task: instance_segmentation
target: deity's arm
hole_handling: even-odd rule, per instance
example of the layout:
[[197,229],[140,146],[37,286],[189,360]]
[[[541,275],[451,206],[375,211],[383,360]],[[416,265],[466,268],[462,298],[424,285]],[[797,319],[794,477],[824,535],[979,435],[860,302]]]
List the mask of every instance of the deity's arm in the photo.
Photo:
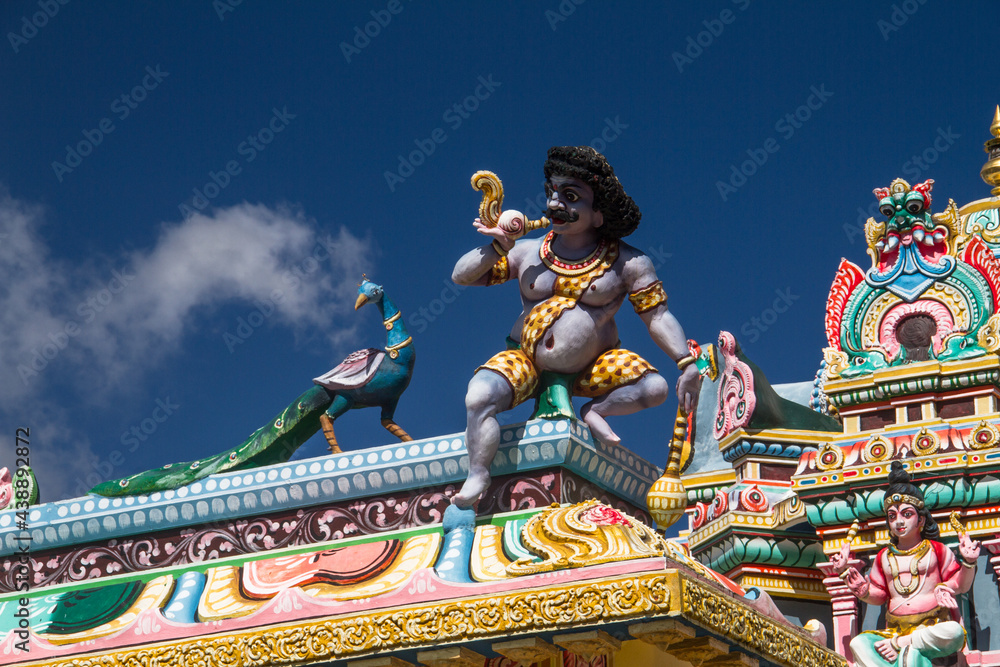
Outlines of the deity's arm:
[[490,285],[499,284],[517,276],[517,268],[524,244],[516,244],[507,238],[499,228],[487,228],[477,220],[475,226],[479,232],[494,239],[491,243],[471,250],[460,258],[453,269],[452,280],[458,285]]
[[967,563],[964,559],[960,560],[956,558],[952,550],[943,545],[937,549],[942,583],[957,594],[967,593],[971,588],[974,582],[976,569],[974,563]]
[[860,574],[857,569],[852,566],[847,568],[841,577],[852,593],[863,602],[878,606],[883,604],[889,599],[888,585],[877,558],[871,569],[867,578]]
[[[687,340],[680,324],[667,307],[667,296],[657,276],[651,258],[633,248],[628,248],[631,255],[626,261],[623,277],[629,293],[629,298],[640,317],[646,325],[653,340],[676,364],[689,356]],[[700,376],[694,364],[690,362],[684,366],[677,384],[678,399],[688,413],[697,407]]]
[[689,355],[686,339],[682,327],[667,307],[667,296],[657,276],[651,259],[644,254],[628,246],[626,252],[632,256],[627,257],[624,267],[623,278],[626,285],[629,298],[640,317],[646,325],[654,341],[675,362]]
[[889,584],[880,566],[879,560],[877,557],[867,577],[868,586],[868,595],[864,597],[859,597],[863,602],[878,606],[885,604],[889,598]]

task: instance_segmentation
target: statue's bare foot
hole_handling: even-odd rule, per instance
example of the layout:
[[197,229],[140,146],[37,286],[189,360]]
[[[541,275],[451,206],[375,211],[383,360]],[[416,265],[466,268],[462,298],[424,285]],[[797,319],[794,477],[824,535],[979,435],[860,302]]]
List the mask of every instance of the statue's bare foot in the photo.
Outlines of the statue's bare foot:
[[469,475],[458,494],[451,498],[451,503],[461,508],[468,508],[474,505],[478,501],[489,486],[491,481],[489,471],[477,472],[470,471]]
[[589,426],[593,436],[605,444],[620,444],[621,440],[619,436],[612,430],[604,418],[591,408],[583,417],[584,422]]

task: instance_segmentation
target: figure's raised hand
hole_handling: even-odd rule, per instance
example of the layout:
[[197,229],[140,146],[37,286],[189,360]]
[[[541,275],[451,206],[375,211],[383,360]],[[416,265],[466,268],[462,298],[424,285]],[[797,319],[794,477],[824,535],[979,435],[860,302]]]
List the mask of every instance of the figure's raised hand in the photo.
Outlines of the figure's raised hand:
[[839,575],[847,569],[850,560],[851,548],[850,541],[845,541],[839,552],[833,554],[830,559],[831,564],[834,566],[834,571]]
[[939,584],[934,590],[935,598],[939,606],[950,609],[954,609],[958,607],[957,601],[956,601],[952,590],[947,586],[943,584]]
[[844,582],[855,596],[863,600],[868,596],[869,590],[869,583],[867,579],[859,573],[857,569],[853,567],[848,567],[843,577]]
[[478,216],[473,223],[474,227],[478,232],[491,238],[497,241],[504,250],[508,251],[513,248],[515,240],[509,236],[505,230],[499,227],[488,227]]
[[699,392],[702,378],[695,364],[689,364],[682,372],[676,384],[676,392],[678,399],[678,403],[683,406],[685,412],[690,414],[697,408],[699,396]]
[[959,551],[962,557],[966,562],[971,564],[976,562],[980,554],[980,543],[970,538],[966,532],[959,533]]

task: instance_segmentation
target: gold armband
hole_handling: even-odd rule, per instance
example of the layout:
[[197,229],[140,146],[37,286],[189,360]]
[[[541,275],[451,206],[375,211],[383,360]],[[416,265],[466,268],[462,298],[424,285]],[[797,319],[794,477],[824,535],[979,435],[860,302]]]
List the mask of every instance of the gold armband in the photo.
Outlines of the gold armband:
[[650,310],[661,304],[666,304],[667,300],[667,296],[662,286],[662,281],[657,281],[642,289],[631,293],[627,296],[633,305],[635,312],[640,314]]
[[696,359],[691,355],[687,355],[676,362],[677,367],[679,371],[685,371],[686,367],[696,362]]
[[506,256],[502,256],[491,268],[487,280],[487,285],[490,286],[502,284],[510,279],[510,273],[508,260]]

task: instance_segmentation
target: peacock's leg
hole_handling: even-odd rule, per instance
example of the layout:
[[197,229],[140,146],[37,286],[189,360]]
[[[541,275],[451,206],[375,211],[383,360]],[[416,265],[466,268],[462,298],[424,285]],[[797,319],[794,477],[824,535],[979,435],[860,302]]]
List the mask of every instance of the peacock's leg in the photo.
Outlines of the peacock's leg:
[[320,421],[324,435],[328,442],[330,453],[341,453],[342,451],[337,442],[334,430],[334,420],[352,408],[353,401],[345,396],[337,394],[334,399],[331,405],[324,414],[320,415]]
[[381,421],[382,425],[392,434],[404,442],[411,441],[414,439],[409,434],[391,419],[383,418]]
[[381,423],[391,434],[397,437],[403,442],[412,441],[413,439],[407,432],[394,422],[393,418],[396,406],[398,401],[395,401],[390,404],[384,405],[382,408]]

